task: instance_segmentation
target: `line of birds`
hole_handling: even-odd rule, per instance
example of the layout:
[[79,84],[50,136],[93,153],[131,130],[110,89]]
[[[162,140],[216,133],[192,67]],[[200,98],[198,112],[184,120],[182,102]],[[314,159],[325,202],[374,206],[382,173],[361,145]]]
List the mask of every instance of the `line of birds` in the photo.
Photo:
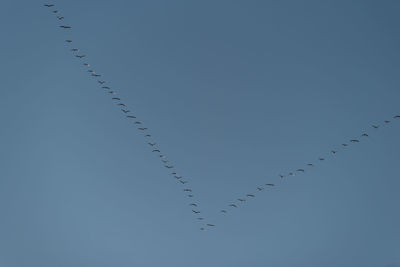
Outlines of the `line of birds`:
[[[325,157],[318,157],[317,162],[310,162],[306,163],[304,167],[300,168],[294,169],[288,172],[279,174],[278,177],[281,179],[306,173],[306,170],[312,168],[316,167],[317,164],[324,161],[329,158]],[[237,198],[237,200],[228,204],[227,206],[233,209],[238,208],[240,203],[244,203],[247,199],[256,197],[256,194],[267,189],[263,186],[266,186],[270,188],[276,186],[275,184],[271,183],[267,183],[256,187],[255,193],[246,194],[245,197]],[[360,143],[361,138],[366,138],[370,135],[365,132],[360,135],[359,139],[357,138],[351,139],[347,142],[340,145],[342,150],[346,148],[351,144]],[[340,148],[335,148],[330,151],[329,154],[334,155],[340,152]],[[375,124],[370,126],[373,129],[377,129],[381,126]],[[384,126],[392,122],[389,120],[383,120]],[[219,213],[225,214],[227,213],[227,209],[221,209]],[[400,119],[400,115],[395,115],[392,119]]]
[[[210,227],[214,227],[215,225],[211,223],[207,223],[205,218],[201,214],[199,202],[195,200],[195,196],[192,189],[186,185],[190,183],[181,175],[177,173],[175,166],[171,164],[171,161],[167,159],[166,155],[162,153],[156,142],[153,142],[154,138],[149,132],[148,128],[143,126],[143,122],[138,119],[127,107],[121,100],[116,91],[106,84],[106,80],[100,80],[101,74],[96,73],[89,63],[85,62],[82,64],[87,68],[87,72],[93,77],[98,78],[97,82],[102,89],[106,92],[120,109],[128,120],[131,120],[138,130],[144,133],[147,145],[152,149],[152,152],[157,154],[164,167],[171,171],[170,175],[175,178],[178,183],[184,186],[183,192],[185,193],[187,198],[190,199],[189,204],[188,204],[193,214],[196,215],[196,220],[201,222],[200,230],[204,231]],[[79,54],[80,49],[74,47],[69,49],[77,59],[81,59],[85,58],[86,54]],[[65,20],[64,16],[60,16],[60,10],[52,10],[52,13],[56,14],[56,18],[60,21]],[[67,30],[73,29],[71,26],[63,24],[58,27]],[[53,4],[44,4],[45,7],[52,8],[56,6]],[[73,42],[70,38],[64,41],[69,45]]]
[[[113,100],[128,119],[134,120],[134,125],[139,126],[137,129],[144,132],[144,137],[147,138],[147,143],[152,149],[152,153],[157,153],[163,165],[172,171],[170,174],[181,184],[184,185],[188,183],[183,177],[176,172],[174,167],[158,147],[156,142],[152,141],[153,139],[152,135],[148,133],[148,128],[143,126],[143,122],[138,120],[131,112],[116,94],[116,91],[105,84],[107,82],[103,80],[97,80],[98,84],[109,94],[111,95]],[[257,186],[254,193],[249,193],[244,196],[239,198],[235,201],[228,204],[227,207],[234,209],[238,208],[243,203],[252,198],[255,198],[258,193],[275,187],[277,185],[273,183],[265,183],[265,184]],[[294,176],[306,173],[308,169],[313,168],[321,162],[325,161],[327,157],[318,157],[316,162],[307,162],[304,167],[300,168],[294,169],[284,174],[280,174],[278,175],[280,179],[287,177]],[[197,220],[204,222],[206,218],[202,217],[198,217],[201,213],[198,202],[194,201],[194,197],[193,190],[186,186],[183,190],[186,194],[186,196],[192,200],[189,205],[192,209],[192,212],[197,215]],[[339,146],[343,149],[347,148],[351,144],[358,143],[362,140],[360,139],[369,137],[369,134],[364,132],[360,135],[359,139],[352,139],[345,143],[343,143]],[[72,48],[69,50],[73,52],[75,57],[81,59],[87,56],[83,54],[77,54],[80,50],[76,48]],[[92,68],[86,71],[89,72],[92,77],[100,78],[102,75],[96,73]],[[213,227],[216,225],[209,223],[202,223],[203,227],[199,228],[204,231],[209,227]],[[57,14],[57,20],[61,21],[65,18],[59,15],[59,10],[52,10],[53,14]],[[340,152],[340,149],[332,149],[329,154],[334,155]],[[70,29],[73,27],[66,25],[60,25],[59,27],[63,29]],[[221,209],[220,213],[224,214],[228,213],[228,209]],[[370,125],[374,129],[378,129],[381,125]],[[45,6],[49,8],[54,7],[54,4],[45,4]],[[70,45],[73,40],[68,39],[64,41]],[[400,119],[400,115],[395,115],[392,119]],[[392,122],[389,120],[384,120],[383,123],[388,124]],[[83,63],[84,66],[89,68],[91,64]]]

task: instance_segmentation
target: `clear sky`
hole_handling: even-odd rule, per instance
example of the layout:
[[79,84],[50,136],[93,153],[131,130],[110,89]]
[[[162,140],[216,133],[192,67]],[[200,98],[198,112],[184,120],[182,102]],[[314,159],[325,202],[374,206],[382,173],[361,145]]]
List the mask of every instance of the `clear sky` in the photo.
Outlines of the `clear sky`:
[[[89,266],[192,267],[237,267],[241,266],[308,267],[400,267],[400,121],[391,118],[400,112],[400,1],[393,1],[130,1],[126,0],[54,1],[65,23],[74,27],[66,34],[53,14],[39,1],[18,1],[4,0],[0,10],[0,66],[1,74],[0,105],[0,267],[85,267]],[[205,217],[217,227],[203,233],[180,186],[144,141],[143,136],[88,74],[81,61],[71,55],[71,47],[77,47],[110,87],[114,88],[127,106],[150,129],[157,143],[189,183]],[[257,196],[235,209],[227,206],[250,192]],[[307,173],[281,179],[277,176],[300,168],[305,168]],[[258,193],[256,186],[274,182],[275,187]],[[362,140],[344,149],[340,145],[354,138]],[[69,46],[63,41],[67,38],[73,39],[73,46]],[[316,168],[306,168],[309,161],[316,164]],[[220,214],[219,209],[228,209],[227,215]],[[368,138],[359,137],[364,132],[369,134]],[[334,155],[329,154],[332,149],[340,151]],[[381,125],[374,130],[371,124]]]

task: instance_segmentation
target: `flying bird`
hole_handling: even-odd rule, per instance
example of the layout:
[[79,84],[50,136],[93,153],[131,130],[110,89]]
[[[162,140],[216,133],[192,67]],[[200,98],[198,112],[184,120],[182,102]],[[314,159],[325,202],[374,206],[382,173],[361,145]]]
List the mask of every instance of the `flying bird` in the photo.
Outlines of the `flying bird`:
[[182,184],[186,184],[187,182],[188,181],[184,181],[180,180],[179,182]]
[[113,97],[112,100],[121,100],[121,99],[117,97]]
[[322,158],[319,158],[320,161],[324,161],[326,159]]
[[145,137],[151,138],[152,136],[153,135],[147,134],[146,133]]
[[379,128],[379,125],[372,125],[372,127],[376,129]]
[[347,147],[348,145],[349,144],[344,144],[346,143],[342,144],[342,146]]
[[62,16],[57,16],[57,19],[61,20],[65,18]]
[[58,26],[64,29],[71,29],[72,27],[71,26],[61,25],[62,26]]
[[98,80],[99,85],[100,84],[104,84],[106,82],[104,81]]
[[136,118],[136,116],[131,115],[127,115],[127,118]]
[[125,113],[129,113],[130,111],[129,110],[121,109],[121,111],[123,111]]
[[170,169],[174,167],[172,166],[165,165],[165,167]]
[[364,137],[368,137],[369,135],[366,133],[364,133],[360,136]]
[[271,186],[275,186],[275,184],[268,183],[270,184],[266,184],[264,185]]
[[102,76],[100,74],[92,73],[91,76],[98,77]]
[[285,176],[280,174],[279,176],[280,178],[284,178]]
[[156,143],[154,143],[148,142],[149,145],[152,146],[156,145]]
[[[80,50],[76,48],[72,48],[72,49],[69,50],[75,52],[79,51]],[[94,72],[91,70],[87,71],[90,72]]]
[[360,141],[356,139],[352,139],[351,141],[350,139],[350,142],[357,143]]
[[65,42],[70,43],[73,41],[71,40],[65,40]]
[[83,65],[89,67],[90,65],[91,64],[85,63],[83,63]]
[[198,205],[195,203],[192,203],[188,205],[193,206],[197,207]]
[[333,154],[336,154],[338,152],[334,150],[331,150],[332,155]]
[[254,197],[256,196],[252,194],[248,194],[245,196],[250,197]]
[[247,201],[244,199],[240,199],[239,197],[238,201],[243,202]]
[[142,131],[149,129],[147,128],[143,127],[145,128],[137,128]]
[[185,189],[182,191],[188,192],[192,192],[192,190],[190,189]]
[[310,163],[309,163],[306,165],[313,167],[314,167],[314,164]]
[[206,229],[202,227],[201,226],[200,230],[205,231]]
[[259,187],[256,188],[260,191],[261,191],[265,188]]
[[190,195],[186,195],[191,198],[195,196],[191,194],[188,194]]
[[110,87],[106,86],[102,86],[103,89],[110,89]]
[[136,124],[142,124],[142,122],[138,121],[133,122]]
[[155,149],[151,152],[162,152],[160,150],[156,149]]
[[397,115],[392,118],[400,118],[400,115]]
[[303,169],[298,169],[295,171],[299,172],[303,172],[304,174],[305,170]]
[[178,179],[181,179],[183,177],[179,175],[175,175],[174,177]]
[[386,123],[390,123],[390,121],[388,120],[383,121]]
[[54,6],[54,4],[44,4],[44,6],[49,7],[49,8]]
[[194,212],[196,214],[202,213],[200,211],[192,210],[192,212]]
[[84,55],[76,55],[74,56],[80,59],[86,56]]
[[295,176],[295,173],[291,172],[288,174],[291,176]]
[[219,212],[223,213],[227,213],[227,211],[226,210],[222,210]]
[[216,225],[212,224],[207,224],[207,226],[208,226],[212,227]]
[[163,164],[164,162],[165,164],[169,162],[168,160],[162,160]]
[[58,10],[54,10],[53,13],[56,13],[54,14],[58,13]]
[[126,105],[122,103],[119,103],[118,106],[124,106],[125,108]]
[[200,217],[196,219],[200,220],[204,220],[204,218]]
[[237,205],[233,204],[228,205],[235,208],[237,208]]

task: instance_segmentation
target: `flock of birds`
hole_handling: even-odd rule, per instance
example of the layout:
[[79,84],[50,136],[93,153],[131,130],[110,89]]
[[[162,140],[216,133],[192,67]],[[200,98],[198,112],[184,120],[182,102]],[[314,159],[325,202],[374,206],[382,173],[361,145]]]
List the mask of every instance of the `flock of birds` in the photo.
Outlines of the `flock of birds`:
[[[215,226],[215,224],[209,223],[202,215],[199,204],[195,197],[193,190],[188,184],[187,179],[177,172],[176,168],[167,157],[160,149],[158,144],[154,141],[154,137],[150,133],[148,128],[144,126],[143,121],[139,120],[127,106],[122,101],[115,89],[111,88],[105,80],[101,80],[102,75],[95,72],[95,71],[89,63],[83,62],[82,64],[87,68],[86,70],[92,78],[96,78],[97,84],[100,86],[116,105],[128,120],[132,121],[133,125],[137,126],[137,129],[142,132],[147,144],[151,149],[152,153],[155,153],[159,158],[164,167],[170,171],[170,175],[176,179],[177,183],[183,186],[182,190],[190,201],[188,204],[190,207],[197,220],[201,222],[200,230],[204,231],[207,229]],[[254,191],[243,196],[227,204],[226,208],[220,210],[220,214],[226,214],[229,210],[236,209],[244,202],[251,198],[255,198],[258,193],[272,187],[276,186],[275,184],[270,182],[257,186]],[[304,167],[294,169],[285,173],[279,174],[279,178],[281,179],[306,173],[308,169],[316,167],[319,163],[329,159],[325,156],[323,157],[318,157],[317,161],[305,163]],[[368,138],[370,133],[364,132],[358,137],[347,141],[339,146],[340,148],[335,148],[328,153],[333,156],[350,146],[352,144],[358,143],[364,138]],[[54,9],[55,5],[53,4],[44,4],[45,7],[50,8],[52,12],[56,15],[57,20],[61,22],[60,28],[66,30],[71,30],[72,27],[63,23],[65,18],[61,16],[59,10]],[[80,54],[80,49],[73,47],[73,41],[69,39],[64,40],[69,46],[73,56],[80,60],[87,57],[85,54]],[[381,126],[379,125],[372,125],[371,128],[376,130]],[[389,120],[384,120],[382,124],[386,125],[392,122]],[[392,119],[400,119],[400,115],[395,115]]]

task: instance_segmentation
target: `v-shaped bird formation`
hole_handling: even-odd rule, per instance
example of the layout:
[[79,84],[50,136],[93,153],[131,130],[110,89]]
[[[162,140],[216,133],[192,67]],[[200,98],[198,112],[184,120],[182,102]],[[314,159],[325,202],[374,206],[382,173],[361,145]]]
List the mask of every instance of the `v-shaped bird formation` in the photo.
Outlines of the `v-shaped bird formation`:
[[[121,99],[115,89],[108,85],[107,81],[99,78],[103,76],[96,72],[89,62],[85,54],[80,53],[81,50],[75,46],[73,40],[69,38],[65,40],[69,50],[77,60],[86,60],[81,62],[90,78],[95,79],[96,83],[115,104],[126,118],[136,129],[142,133],[146,143],[149,147],[151,152],[157,155],[162,165],[168,170],[170,175],[175,179],[179,185],[183,186],[182,192],[184,193],[188,201],[188,205],[191,211],[195,215],[195,219],[201,223],[200,230],[204,231],[215,226],[214,224],[210,223],[202,216],[203,212],[200,208],[200,205],[196,199],[193,189],[185,184],[190,184],[187,178],[178,173],[176,168],[163,152],[148,128],[144,126],[144,122],[138,119],[132,110],[128,108],[126,104]],[[362,139],[370,137],[371,132],[364,132],[358,137],[350,140],[334,148],[325,155],[317,157],[316,160],[308,162],[298,168],[294,168],[277,176],[282,180],[287,177],[302,175],[316,167],[326,160],[348,149],[349,146],[361,142]],[[229,210],[237,209],[245,202],[250,199],[256,198],[257,194],[268,189],[274,188],[277,185],[268,181],[266,183],[255,187],[254,192],[250,192],[234,201],[227,204],[226,208],[222,208],[220,211],[221,214],[227,214]],[[62,24],[57,26],[69,34],[72,29],[70,25],[64,24],[65,17],[60,15],[60,11],[55,9],[55,4],[44,4],[44,6],[50,9],[53,14],[56,14],[56,20]],[[377,130],[381,125],[373,124],[371,126],[372,130]],[[392,120],[384,120],[382,125],[389,125]],[[395,115],[392,119],[400,119],[400,115]]]

